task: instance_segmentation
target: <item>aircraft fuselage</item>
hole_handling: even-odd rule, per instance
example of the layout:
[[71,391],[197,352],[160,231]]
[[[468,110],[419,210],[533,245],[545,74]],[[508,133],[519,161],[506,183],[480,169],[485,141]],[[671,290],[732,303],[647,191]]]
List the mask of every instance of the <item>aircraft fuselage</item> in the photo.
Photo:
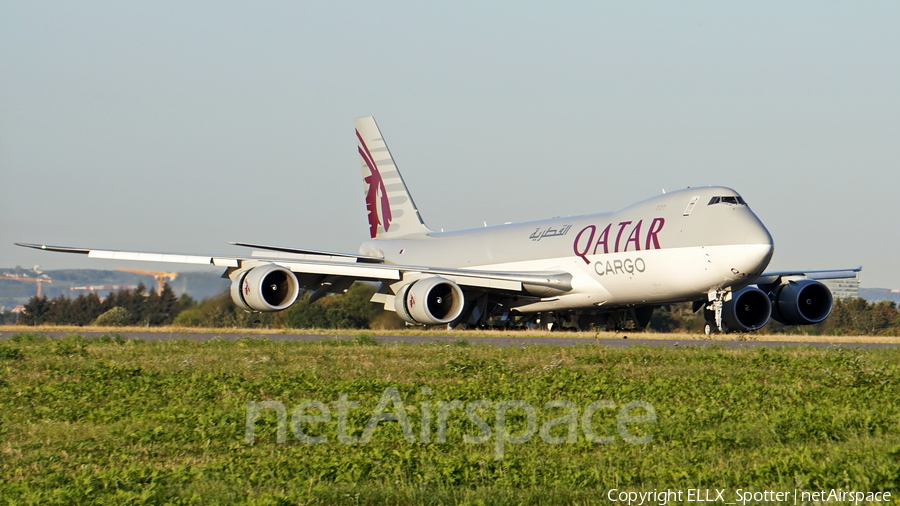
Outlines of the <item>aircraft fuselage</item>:
[[362,244],[360,254],[383,257],[387,264],[420,265],[508,272],[545,271],[569,272],[572,276],[572,290],[567,293],[524,303],[517,309],[525,311],[547,311],[595,307],[611,308],[647,304],[696,300],[711,291],[728,287],[738,289],[751,284],[765,269],[773,254],[773,241],[767,229],[733,189],[722,187],[699,187],[669,192],[613,212],[573,216],[448,232],[437,232],[395,239],[373,239]]

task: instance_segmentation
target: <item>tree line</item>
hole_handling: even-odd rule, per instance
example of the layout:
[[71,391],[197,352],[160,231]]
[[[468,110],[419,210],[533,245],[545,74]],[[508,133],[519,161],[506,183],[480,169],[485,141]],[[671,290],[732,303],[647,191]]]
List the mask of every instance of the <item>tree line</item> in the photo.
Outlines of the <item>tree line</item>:
[[148,292],[146,287],[142,282],[134,290],[126,289],[111,293],[103,300],[95,293],[81,294],[74,299],[61,295],[50,299],[46,296],[38,297],[34,295],[25,306],[19,322],[29,325],[106,325],[117,326],[134,325],[159,326],[171,324],[182,310],[197,304],[188,294],[178,298],[166,283],[159,293],[154,290]]
[[313,304],[305,302],[303,293],[297,302],[285,311],[273,313],[248,313],[237,307],[227,292],[198,303],[186,293],[178,298],[166,283],[161,292],[149,291],[142,283],[135,290],[124,289],[111,293],[102,300],[95,293],[83,294],[74,299],[61,295],[54,298],[34,297],[26,304],[18,322],[25,325],[165,326],[170,325],[189,327],[234,327],[243,328],[256,327],[279,328],[345,328],[354,329],[403,327],[403,322],[393,313],[385,312],[380,305],[369,301],[376,289],[371,286],[357,282],[345,293],[326,297]]
[[[83,294],[74,299],[60,295],[54,298],[32,297],[19,319],[19,324],[32,325],[167,326],[226,328],[230,327],[245,328],[255,327],[278,328],[341,328],[345,329],[402,328],[405,324],[395,314],[370,301],[376,287],[357,282],[345,293],[325,297],[313,304],[306,303],[303,293],[297,302],[285,311],[273,313],[247,313],[232,303],[229,292],[198,302],[185,293],[178,298],[166,283],[161,292],[150,291],[142,284],[133,290],[125,289],[110,294],[102,300],[94,293]],[[900,313],[895,302],[887,301],[870,302],[860,298],[836,299],[831,316],[821,323],[807,326],[786,326],[772,321],[760,332],[775,333],[821,335],[900,335]],[[703,313],[692,313],[690,303],[668,305],[656,308],[648,327],[649,331],[662,332],[703,333]],[[5,323],[12,323],[7,313]]]

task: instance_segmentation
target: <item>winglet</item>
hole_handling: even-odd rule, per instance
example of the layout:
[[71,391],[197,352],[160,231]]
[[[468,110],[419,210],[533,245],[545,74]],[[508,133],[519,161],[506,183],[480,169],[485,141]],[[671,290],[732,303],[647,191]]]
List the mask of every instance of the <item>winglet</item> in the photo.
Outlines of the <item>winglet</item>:
[[373,116],[355,119],[356,135],[364,185],[370,237],[374,239],[386,239],[419,234],[426,234],[432,232],[424,223],[392,157]]
[[68,253],[85,254],[89,254],[91,250],[87,249],[70,247],[52,246],[35,244],[23,243],[14,243],[18,246],[36,249],[58,252]]

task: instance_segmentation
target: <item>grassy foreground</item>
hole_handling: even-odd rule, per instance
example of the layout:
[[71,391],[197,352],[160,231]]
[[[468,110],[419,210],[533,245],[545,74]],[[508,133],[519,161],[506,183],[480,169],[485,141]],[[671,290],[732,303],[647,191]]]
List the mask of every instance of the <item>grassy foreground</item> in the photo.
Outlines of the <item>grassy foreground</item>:
[[[611,504],[608,491],[727,489],[726,501],[734,503],[736,491],[894,491],[893,505],[900,482],[900,350],[815,349],[802,347],[734,350],[717,347],[612,349],[593,343],[571,348],[474,346],[463,340],[430,345],[378,345],[364,333],[353,340],[300,343],[245,337],[237,340],[140,342],[110,336],[89,340],[75,336],[53,340],[25,333],[0,341],[0,504],[572,504]],[[247,440],[248,401],[259,407],[284,405],[287,422],[297,407],[297,427],[287,424],[284,443],[278,443],[277,409],[262,409],[255,423],[252,443]],[[342,394],[345,401],[346,427],[339,427]],[[340,438],[366,437],[370,442],[341,443]],[[301,441],[298,436],[324,438],[320,445]],[[535,425],[529,426],[527,405],[532,407]],[[445,410],[442,442],[440,411]]]
[[[809,335],[797,333],[789,334],[780,333],[770,334],[759,332],[744,334],[716,334],[709,336],[702,333],[646,332],[613,332],[603,331],[583,332],[532,330],[449,330],[444,327],[430,328],[412,326],[402,329],[364,330],[369,335],[406,335],[446,337],[451,340],[485,336],[490,337],[529,337],[603,339],[621,339],[624,335],[639,339],[670,340],[713,340],[717,341],[742,340],[777,342],[858,343],[900,344],[900,336],[868,335]],[[131,327],[65,326],[44,325],[33,327],[18,325],[0,325],[0,337],[23,332],[107,333],[111,334],[148,333],[166,334],[176,338],[180,334],[207,334],[227,336],[242,335],[291,335],[354,336],[360,334],[361,330],[349,329],[224,328],[181,327],[175,326]]]

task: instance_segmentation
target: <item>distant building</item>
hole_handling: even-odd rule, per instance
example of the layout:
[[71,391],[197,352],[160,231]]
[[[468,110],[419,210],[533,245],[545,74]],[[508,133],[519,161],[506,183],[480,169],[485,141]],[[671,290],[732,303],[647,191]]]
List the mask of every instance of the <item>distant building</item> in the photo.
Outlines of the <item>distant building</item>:
[[834,299],[855,298],[859,298],[860,294],[859,289],[859,273],[857,272],[855,277],[849,278],[826,279],[820,281],[824,284],[831,290]]

